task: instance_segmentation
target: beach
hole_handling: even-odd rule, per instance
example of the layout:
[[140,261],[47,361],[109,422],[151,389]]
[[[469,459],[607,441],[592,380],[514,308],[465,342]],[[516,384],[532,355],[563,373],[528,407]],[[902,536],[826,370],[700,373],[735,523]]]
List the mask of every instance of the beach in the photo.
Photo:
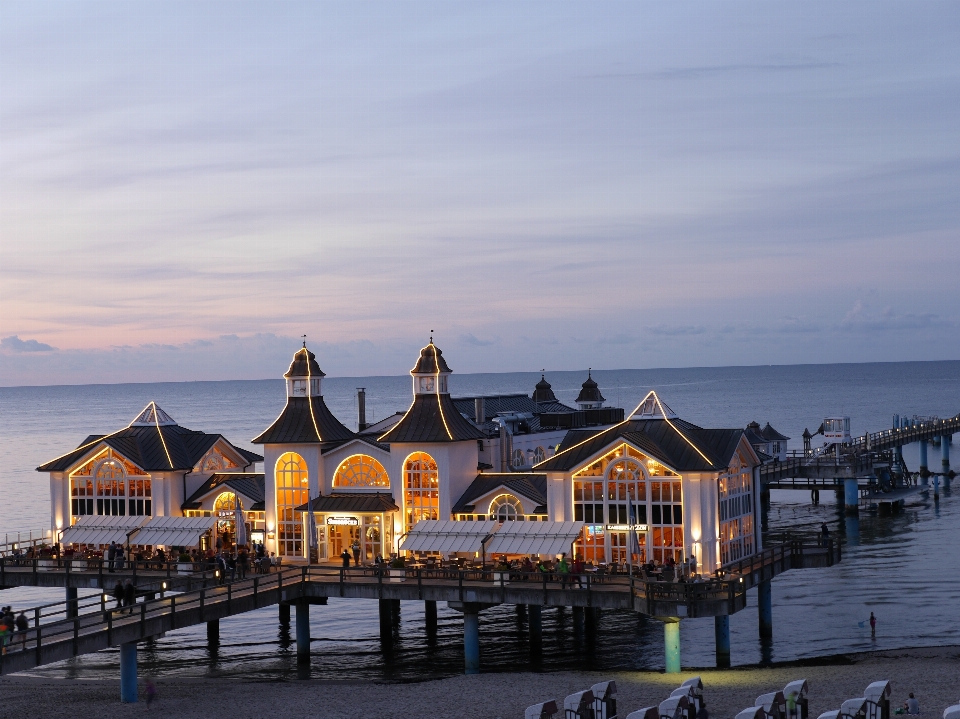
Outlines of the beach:
[[[656,672],[583,673],[570,671],[553,673],[497,673],[455,677],[433,681],[396,683],[369,681],[241,681],[233,679],[163,679],[156,681],[157,697],[150,712],[186,719],[259,719],[280,714],[285,717],[400,719],[408,717],[429,717],[437,719],[519,719],[530,704],[552,699],[561,704],[565,696],[602,680],[615,679],[618,689],[618,716],[661,702],[683,679],[698,675],[702,678],[707,706],[713,719],[729,719],[751,704],[758,695],[783,688],[789,681],[804,678],[809,682],[809,715],[813,719],[826,710],[838,709],[844,700],[861,695],[866,685],[881,678],[892,682],[892,708],[901,705],[912,691],[920,701],[922,716],[938,719],[946,707],[960,702],[960,646],[848,654],[763,667],[691,670],[675,676]],[[16,676],[0,678],[0,715],[21,719],[60,716],[76,719],[139,716],[147,711],[143,677],[140,682],[141,704],[125,705],[119,702],[119,681],[69,680]]]

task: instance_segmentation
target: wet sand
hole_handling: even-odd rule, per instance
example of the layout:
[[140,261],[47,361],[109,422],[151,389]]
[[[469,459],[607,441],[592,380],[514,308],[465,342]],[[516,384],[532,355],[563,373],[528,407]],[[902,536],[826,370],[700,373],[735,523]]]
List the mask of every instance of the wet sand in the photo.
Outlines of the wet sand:
[[[618,686],[618,708],[621,719],[635,709],[659,703],[686,677],[701,675],[708,708],[713,719],[728,719],[752,704],[757,695],[782,688],[787,682],[801,678],[809,680],[810,719],[862,693],[869,683],[883,678],[892,682],[894,707],[901,705],[912,690],[918,697],[924,718],[939,719],[947,706],[960,703],[960,647],[909,649],[837,656],[760,668],[752,667],[721,671],[706,669],[675,675],[647,672],[623,672],[603,675],[585,672],[486,674],[412,683],[308,681],[243,682],[232,679],[157,680],[157,698],[149,713],[187,719],[260,719],[267,717],[338,719],[361,717],[392,719],[427,717],[439,719],[521,719],[526,706],[553,698],[561,704],[563,697],[603,679],[615,679]],[[145,712],[143,677],[140,682],[141,704],[125,705],[119,702],[119,681],[62,680],[12,676],[0,678],[0,716],[21,719],[64,717],[75,719],[140,716]]]

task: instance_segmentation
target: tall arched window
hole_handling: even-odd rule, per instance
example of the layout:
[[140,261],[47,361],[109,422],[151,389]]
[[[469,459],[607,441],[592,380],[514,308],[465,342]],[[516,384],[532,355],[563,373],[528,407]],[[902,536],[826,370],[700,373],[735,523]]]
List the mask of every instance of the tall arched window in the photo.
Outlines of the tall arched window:
[[278,459],[275,471],[277,517],[278,555],[291,556],[302,556],[302,527],[295,508],[308,502],[309,498],[308,472],[305,460],[298,453],[286,452]]
[[145,472],[108,448],[71,473],[71,510],[74,517],[96,513],[100,515],[137,516],[152,515],[152,502],[151,479]]
[[534,449],[534,460],[533,458],[534,465],[544,461],[546,457],[545,451],[542,446],[539,446]]
[[509,494],[501,494],[494,498],[489,507],[489,513],[490,519],[500,522],[524,519],[524,514],[521,502],[517,497]]
[[514,449],[512,457],[512,465],[517,468],[524,466],[525,462],[525,457],[523,449]]
[[439,520],[439,480],[437,463],[430,455],[422,452],[417,452],[410,455],[404,463],[404,508],[407,531],[421,520]]
[[371,456],[363,454],[357,454],[349,457],[342,462],[338,468],[333,483],[333,487],[345,487],[358,488],[367,487],[386,488],[390,486],[389,476],[381,463]]

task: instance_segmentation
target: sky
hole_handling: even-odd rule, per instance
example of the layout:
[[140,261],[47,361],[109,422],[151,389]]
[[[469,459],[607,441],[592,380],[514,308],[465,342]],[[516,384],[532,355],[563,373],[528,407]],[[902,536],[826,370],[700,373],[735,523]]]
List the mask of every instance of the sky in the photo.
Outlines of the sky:
[[0,385],[248,379],[280,376],[304,334],[326,373],[343,376],[403,374],[431,333],[458,372],[483,372],[960,359],[960,4],[929,2],[527,2],[521,3],[15,2],[0,3]]

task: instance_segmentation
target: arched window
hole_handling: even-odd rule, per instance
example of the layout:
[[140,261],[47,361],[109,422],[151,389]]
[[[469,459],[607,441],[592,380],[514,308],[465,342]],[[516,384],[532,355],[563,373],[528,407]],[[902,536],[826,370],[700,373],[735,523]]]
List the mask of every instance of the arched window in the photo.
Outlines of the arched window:
[[215,501],[214,508],[215,511],[233,511],[236,509],[242,509],[242,503],[235,493],[227,491],[220,494]]
[[371,456],[363,454],[357,454],[349,457],[342,462],[338,468],[333,483],[333,487],[348,487],[352,488],[373,487],[390,487],[390,482],[387,472],[380,462]]
[[490,519],[500,522],[516,520],[522,520],[524,516],[522,504],[518,498],[512,495],[506,494],[502,494],[494,498],[489,507],[489,513]]
[[430,455],[422,452],[417,452],[410,455],[404,463],[404,507],[406,526],[408,530],[421,520],[439,520],[439,477],[437,463]]
[[546,457],[545,451],[542,446],[539,446],[534,449],[534,465],[544,461]]
[[525,462],[525,457],[524,453],[522,449],[514,449],[512,457],[512,463],[515,468],[518,468],[523,466]]
[[309,498],[308,469],[305,461],[298,453],[286,452],[278,459],[275,471],[278,547],[278,555],[291,556],[302,556],[302,528],[300,520],[296,515],[295,508],[308,502]]
[[136,516],[152,515],[151,479],[144,471],[108,448],[70,473],[71,487],[71,510],[73,517],[95,514],[99,515]]

